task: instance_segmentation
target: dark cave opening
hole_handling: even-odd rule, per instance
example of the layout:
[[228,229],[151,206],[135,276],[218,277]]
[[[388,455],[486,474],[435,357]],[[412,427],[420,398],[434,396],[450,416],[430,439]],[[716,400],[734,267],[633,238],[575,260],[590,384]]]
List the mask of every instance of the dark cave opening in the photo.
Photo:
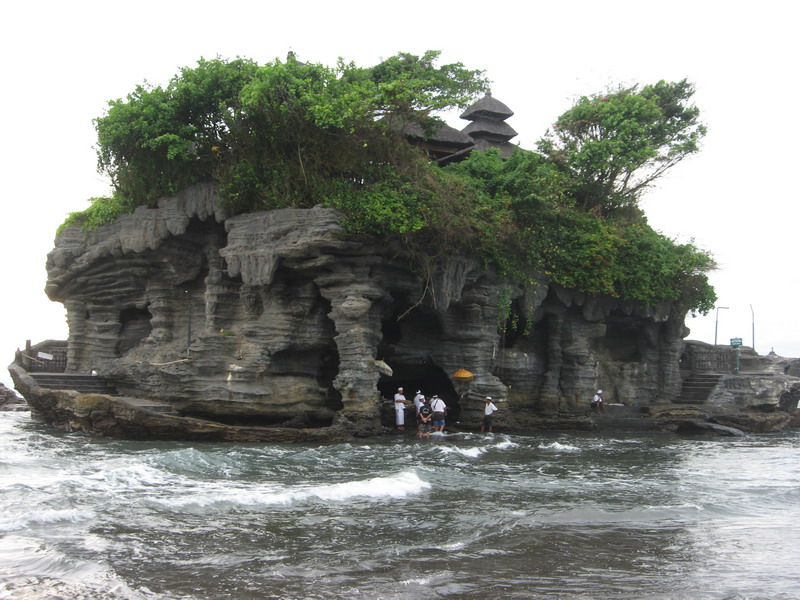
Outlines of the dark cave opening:
[[607,325],[605,336],[595,341],[593,346],[596,351],[600,350],[602,354],[614,361],[625,362],[641,362],[640,337],[639,331],[628,322],[626,323],[616,322],[610,320]]
[[409,406],[406,410],[406,423],[415,426],[416,418],[412,401],[418,389],[428,398],[435,394],[444,400],[448,407],[447,424],[454,425],[460,420],[461,412],[458,393],[448,375],[431,357],[431,350],[443,336],[443,327],[439,315],[435,310],[421,305],[413,306],[401,298],[395,298],[396,302],[391,313],[382,321],[382,340],[378,347],[378,357],[389,365],[393,372],[391,376],[382,375],[377,385],[381,401],[381,421],[384,426],[393,427],[395,423],[393,398],[399,387],[403,387]]
[[402,387],[409,406],[406,410],[406,424],[416,424],[416,418],[412,401],[418,390],[428,398],[435,394],[444,400],[448,408],[447,425],[454,425],[460,421],[461,411],[458,393],[450,379],[441,367],[430,361],[420,365],[406,364],[392,364],[393,374],[389,376],[381,376],[377,386],[382,400],[381,421],[384,426],[393,427],[395,423],[395,416],[393,398],[399,387]]
[[115,349],[116,356],[121,357],[129,351],[136,347],[148,337],[152,331],[152,315],[147,308],[130,307],[121,311],[119,319],[120,323],[120,330],[118,340]]

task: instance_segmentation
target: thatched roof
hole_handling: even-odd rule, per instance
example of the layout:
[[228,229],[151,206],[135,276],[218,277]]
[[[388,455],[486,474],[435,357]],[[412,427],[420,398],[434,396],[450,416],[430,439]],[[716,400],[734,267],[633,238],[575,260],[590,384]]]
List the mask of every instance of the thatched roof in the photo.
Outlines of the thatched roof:
[[465,159],[474,151],[482,151],[490,149],[495,149],[499,150],[501,158],[509,158],[519,146],[506,141],[502,142],[495,142],[484,139],[477,139],[473,145],[469,147],[452,154],[435,159],[438,165],[443,166],[454,162],[458,162]]
[[505,142],[516,136],[517,132],[509,125],[503,121],[495,120],[483,117],[476,120],[467,125],[462,131],[470,136],[474,139],[484,139],[492,141]]
[[460,148],[471,145],[475,142],[471,137],[460,131],[444,123],[438,124],[434,130],[428,134],[419,123],[407,121],[398,121],[396,120],[392,122],[391,126],[413,140],[437,143]]
[[515,114],[505,104],[497,100],[491,96],[491,92],[487,91],[484,97],[469,107],[462,113],[461,118],[468,120],[475,120],[482,117],[487,117],[502,120],[509,118]]
[[442,123],[435,124],[432,130],[427,131],[420,123],[400,120],[396,117],[384,117],[384,121],[393,129],[405,135],[408,140],[424,149],[431,159],[442,165],[463,160],[474,150],[485,150],[489,148],[498,148],[504,158],[510,156],[517,146],[507,142],[518,133],[504,121],[514,114],[506,105],[495,99],[487,92],[485,96],[466,110],[460,117],[472,121],[461,131]]

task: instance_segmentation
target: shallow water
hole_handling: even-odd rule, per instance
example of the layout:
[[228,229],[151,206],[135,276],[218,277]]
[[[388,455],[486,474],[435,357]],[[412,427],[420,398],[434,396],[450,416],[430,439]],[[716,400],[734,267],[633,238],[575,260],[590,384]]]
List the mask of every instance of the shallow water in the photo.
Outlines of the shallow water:
[[800,432],[721,439],[683,439],[665,434],[609,436],[597,434],[546,434],[530,436],[454,434],[421,441],[411,436],[326,445],[205,444],[113,441],[59,433],[31,421],[27,413],[0,413],[0,598],[43,599],[372,599],[483,598],[632,599],[800,599]]

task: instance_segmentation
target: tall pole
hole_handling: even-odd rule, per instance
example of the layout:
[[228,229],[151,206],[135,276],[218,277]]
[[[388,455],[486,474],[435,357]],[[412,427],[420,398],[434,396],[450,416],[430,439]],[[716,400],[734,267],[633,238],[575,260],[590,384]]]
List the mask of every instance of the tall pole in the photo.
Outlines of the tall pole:
[[755,331],[754,316],[754,312],[752,304],[750,304],[752,320],[752,347],[755,352]]
[[189,348],[191,343],[191,321],[192,317],[191,312],[191,295],[188,289],[185,292],[187,300],[187,335],[186,354],[188,358],[190,356],[190,352]]
[[717,343],[718,322],[719,320],[719,310],[723,309],[727,309],[730,307],[726,307],[720,306],[721,307],[716,307],[716,312],[715,331],[714,344],[716,347]]

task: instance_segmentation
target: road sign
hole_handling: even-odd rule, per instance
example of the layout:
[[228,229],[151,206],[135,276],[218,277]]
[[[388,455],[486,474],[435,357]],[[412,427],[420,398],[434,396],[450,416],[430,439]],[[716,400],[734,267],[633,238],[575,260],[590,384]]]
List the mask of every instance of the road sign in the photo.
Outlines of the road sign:
[[736,347],[742,346],[742,338],[731,338],[730,343],[731,346]]

